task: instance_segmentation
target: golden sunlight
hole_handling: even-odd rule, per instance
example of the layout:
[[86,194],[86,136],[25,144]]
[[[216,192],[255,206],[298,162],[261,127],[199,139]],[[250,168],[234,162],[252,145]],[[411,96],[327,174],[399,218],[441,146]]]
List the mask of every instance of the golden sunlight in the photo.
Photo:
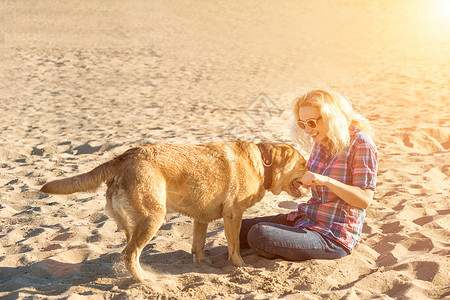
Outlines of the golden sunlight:
[[422,35],[421,33],[421,37],[437,41],[439,41],[440,47],[446,43],[450,43],[450,0],[419,0],[421,1],[416,3],[420,5],[416,7],[417,18],[416,21],[418,22],[415,26],[423,26],[420,28]]
[[442,25],[446,25],[450,24],[450,0],[437,0],[432,2],[432,6],[430,12],[430,17],[434,19],[436,22],[441,23],[446,23]]

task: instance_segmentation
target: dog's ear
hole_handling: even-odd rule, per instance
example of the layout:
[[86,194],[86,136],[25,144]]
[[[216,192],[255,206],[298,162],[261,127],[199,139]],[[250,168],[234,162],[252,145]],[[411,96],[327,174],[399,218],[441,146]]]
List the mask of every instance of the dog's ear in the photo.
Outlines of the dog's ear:
[[272,143],[274,144],[270,144],[270,151],[273,162],[277,163],[278,164],[285,164],[294,153],[294,149],[290,146],[286,144],[280,143]]
[[306,161],[299,151],[298,151],[293,147],[289,145],[281,143],[275,143],[277,144],[272,144],[272,148],[271,152],[272,156],[274,171],[276,173],[280,172],[284,172],[293,168],[302,168],[306,166]]
[[306,165],[306,161],[300,153],[293,147],[287,144],[279,143],[259,143],[258,145],[264,157],[265,157],[264,162],[266,166],[271,165],[274,167],[274,172],[279,172],[283,169],[288,169],[290,168],[289,164],[296,162],[301,164]]

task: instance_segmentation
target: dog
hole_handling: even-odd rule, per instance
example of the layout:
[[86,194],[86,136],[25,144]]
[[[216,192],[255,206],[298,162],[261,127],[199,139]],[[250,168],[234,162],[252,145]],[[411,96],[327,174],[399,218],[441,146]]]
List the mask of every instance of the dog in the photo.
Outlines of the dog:
[[144,272],[139,263],[139,257],[144,247],[152,238],[163,223],[167,212],[176,212],[194,218],[192,250],[194,262],[204,261],[203,251],[208,223],[216,219],[223,218],[225,235],[227,240],[229,260],[236,266],[245,266],[239,251],[239,234],[243,212],[263,198],[267,190],[278,196],[283,190],[294,197],[302,196],[301,190],[297,189],[299,180],[307,170],[305,158],[294,148],[286,144],[278,143],[253,143],[241,141],[228,142],[214,142],[196,145],[167,144],[161,143],[131,148],[122,154],[84,174],[46,183],[39,191],[48,194],[68,194],[93,191],[105,181],[107,185],[106,198],[106,209],[125,233],[127,242],[122,254],[126,267],[135,279],[141,282],[145,281]]

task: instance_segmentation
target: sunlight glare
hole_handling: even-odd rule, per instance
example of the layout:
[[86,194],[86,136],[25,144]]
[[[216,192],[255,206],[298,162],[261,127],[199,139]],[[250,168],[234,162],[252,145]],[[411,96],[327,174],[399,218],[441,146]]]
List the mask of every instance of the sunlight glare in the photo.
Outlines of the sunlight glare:
[[436,21],[440,23],[450,23],[450,0],[438,0],[433,3],[433,6],[431,12],[431,17],[435,18]]

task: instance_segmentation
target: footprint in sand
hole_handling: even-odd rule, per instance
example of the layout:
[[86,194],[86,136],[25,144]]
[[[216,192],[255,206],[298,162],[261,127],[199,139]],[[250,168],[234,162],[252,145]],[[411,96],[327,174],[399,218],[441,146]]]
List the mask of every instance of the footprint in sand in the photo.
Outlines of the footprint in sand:
[[444,174],[448,177],[450,176],[450,165],[448,164],[444,164],[441,168],[441,172]]
[[401,225],[400,226],[400,221],[395,221],[397,222],[394,222],[382,225],[380,228],[381,229],[383,233],[399,233],[405,227]]
[[73,235],[73,234],[69,232],[66,232],[62,233],[56,236],[51,240],[53,241],[65,241],[72,237]]
[[413,219],[413,223],[417,224],[418,225],[423,226],[433,221],[436,218],[433,216],[425,216],[423,217],[418,218],[414,220]]
[[412,128],[406,128],[396,135],[401,137],[404,145],[405,146],[410,149],[410,151],[414,153],[429,154],[435,152],[442,151],[450,148],[450,129],[446,128],[432,129],[419,129],[414,127]]
[[[418,232],[415,232],[408,235],[403,235],[396,233],[387,233],[385,237],[380,240],[372,249],[380,254],[376,262],[379,267],[389,267],[394,266],[400,262],[410,258],[415,257],[420,254],[432,251],[435,246],[432,240],[428,237]],[[381,229],[384,232],[388,232],[392,230],[400,232],[402,226],[398,226],[397,222],[383,225]]]
[[429,261],[413,261],[411,262],[403,263],[398,265],[394,267],[394,270],[399,271],[406,273],[415,274],[417,279],[425,281],[432,282],[438,274],[440,267],[438,263]]
[[376,264],[381,267],[385,267],[390,266],[396,264],[398,260],[396,256],[394,256],[393,252],[399,243],[407,239],[407,237],[396,233],[387,234],[372,248],[381,255],[378,258]]
[[85,154],[91,154],[97,152],[105,152],[110,150],[116,147],[121,146],[119,144],[107,143],[97,146],[93,146],[92,147],[91,142],[87,142],[84,144],[73,148],[74,151],[76,151],[76,155]]
[[433,241],[428,237],[418,232],[414,232],[409,235],[409,238],[401,243],[408,251],[422,252],[426,252],[431,251],[434,247]]

